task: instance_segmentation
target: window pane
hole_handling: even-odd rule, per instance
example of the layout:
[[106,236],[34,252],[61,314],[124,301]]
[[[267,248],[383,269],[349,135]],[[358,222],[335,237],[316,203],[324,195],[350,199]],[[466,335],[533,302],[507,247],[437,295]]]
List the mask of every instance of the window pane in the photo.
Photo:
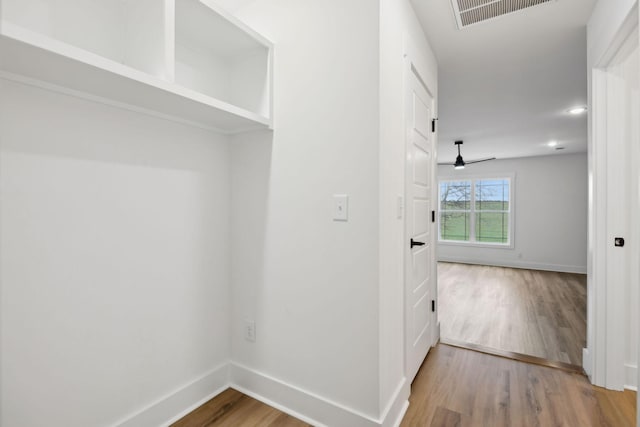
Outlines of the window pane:
[[476,183],[476,204],[475,208],[479,211],[484,210],[500,210],[509,211],[509,199],[510,195],[509,188],[509,180],[505,179],[498,179],[496,180],[478,180]]
[[450,213],[442,212],[440,219],[440,240],[467,241],[469,240],[470,232],[470,221],[471,217],[470,213]]
[[471,181],[465,181],[455,182],[449,181],[440,183],[440,211],[451,210],[470,210],[471,190]]
[[480,212],[476,214],[476,222],[475,227],[476,241],[490,243],[509,243],[509,214],[505,212]]

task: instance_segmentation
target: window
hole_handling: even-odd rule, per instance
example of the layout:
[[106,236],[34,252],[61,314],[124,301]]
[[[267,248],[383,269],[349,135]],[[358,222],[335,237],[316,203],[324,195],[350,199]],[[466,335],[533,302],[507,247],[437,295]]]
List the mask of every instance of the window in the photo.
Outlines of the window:
[[510,246],[512,242],[511,234],[512,230],[511,185],[511,178],[491,178],[489,179],[442,180],[439,184],[439,241],[506,246]]

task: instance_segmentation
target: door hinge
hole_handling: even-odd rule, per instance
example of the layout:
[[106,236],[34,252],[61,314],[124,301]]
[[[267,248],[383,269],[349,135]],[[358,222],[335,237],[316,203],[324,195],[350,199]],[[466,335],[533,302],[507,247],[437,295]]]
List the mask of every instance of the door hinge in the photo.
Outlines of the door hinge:
[[432,223],[435,223],[435,210],[433,210],[432,209],[431,216]]
[[435,312],[435,300],[432,300],[432,306],[431,304],[432,312]]
[[432,133],[435,133],[436,131],[436,120],[437,122],[438,118],[433,118],[432,121]]

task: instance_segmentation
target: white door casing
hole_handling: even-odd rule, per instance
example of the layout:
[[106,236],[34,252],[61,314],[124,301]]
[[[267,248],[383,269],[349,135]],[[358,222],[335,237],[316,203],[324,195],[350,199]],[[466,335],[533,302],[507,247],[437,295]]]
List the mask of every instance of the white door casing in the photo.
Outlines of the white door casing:
[[[406,136],[405,193],[406,208],[405,225],[405,372],[408,382],[413,380],[428,352],[436,340],[436,316],[432,308],[436,298],[435,226],[430,213],[435,209],[435,134],[432,128],[435,100],[413,63],[411,55],[407,54],[405,61],[405,114]],[[412,240],[423,244],[411,247]]]
[[[639,252],[638,239],[638,227],[633,219],[637,218],[639,205],[637,167],[638,158],[637,143],[637,104],[638,94],[630,92],[629,78],[620,75],[621,66],[638,46],[638,11],[637,3],[609,41],[608,46],[594,62],[591,69],[589,165],[590,186],[587,339],[587,348],[584,353],[584,368],[595,385],[617,390],[631,386],[628,369],[635,368],[638,354],[629,354],[630,328],[637,329],[637,298],[631,296],[637,292],[637,265],[635,261]],[[614,247],[614,237],[628,237],[625,247]]]

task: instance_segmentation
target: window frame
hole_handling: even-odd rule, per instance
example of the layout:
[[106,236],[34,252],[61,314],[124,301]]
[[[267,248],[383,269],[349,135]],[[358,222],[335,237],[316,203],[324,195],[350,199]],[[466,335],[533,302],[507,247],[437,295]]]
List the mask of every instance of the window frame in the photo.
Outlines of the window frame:
[[[437,193],[438,197],[437,202],[438,211],[437,220],[437,240],[438,244],[455,246],[492,248],[501,249],[514,249],[515,243],[515,174],[506,174],[491,174],[455,176],[439,176],[437,182]],[[508,239],[508,243],[488,242],[480,242],[476,241],[475,225],[477,212],[493,212],[489,210],[476,211],[476,182],[487,180],[507,180],[509,183],[509,205],[508,216],[509,222]],[[471,195],[469,203],[470,207],[469,211],[459,211],[462,212],[469,212],[470,217],[469,236],[470,240],[466,241],[458,240],[443,240],[441,237],[441,221],[443,212],[441,209],[441,182],[471,182]],[[504,212],[502,210],[494,212]]]

